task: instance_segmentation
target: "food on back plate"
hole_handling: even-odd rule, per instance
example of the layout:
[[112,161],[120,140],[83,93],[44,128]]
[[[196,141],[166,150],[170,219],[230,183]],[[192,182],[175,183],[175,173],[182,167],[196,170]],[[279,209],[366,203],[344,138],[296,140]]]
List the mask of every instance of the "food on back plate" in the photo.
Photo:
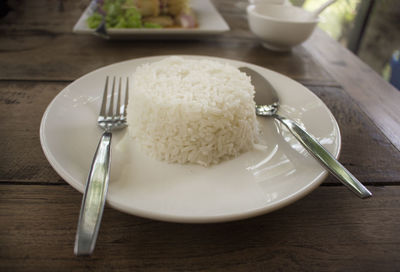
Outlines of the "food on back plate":
[[93,29],[99,27],[105,15],[106,27],[109,28],[187,28],[193,28],[197,26],[197,22],[194,14],[189,5],[189,0],[97,0],[98,8],[87,20],[88,26]]

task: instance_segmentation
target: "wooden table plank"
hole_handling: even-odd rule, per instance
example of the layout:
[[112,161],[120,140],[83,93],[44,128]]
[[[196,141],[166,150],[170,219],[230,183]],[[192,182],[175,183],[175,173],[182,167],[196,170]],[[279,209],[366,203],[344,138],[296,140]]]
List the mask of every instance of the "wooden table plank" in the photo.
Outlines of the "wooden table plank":
[[[68,83],[61,83],[51,82],[44,83],[28,82],[0,82],[0,119],[3,123],[0,127],[0,135],[2,135],[3,146],[0,158],[3,162],[0,166],[0,182],[10,182],[63,183],[62,179],[53,171],[41,150],[39,136],[39,128],[42,116],[47,106],[51,101]],[[361,180],[369,184],[383,184],[400,183],[400,154],[348,96],[342,89],[333,87],[310,86],[310,89],[324,101],[337,119],[342,135],[342,149],[340,161]],[[335,179],[331,177],[326,180],[326,183],[338,183]]]
[[0,163],[0,182],[20,181],[29,182],[63,182],[61,178],[56,174],[47,161],[40,146],[39,133],[39,129],[42,116],[47,106],[51,101],[66,85],[66,83],[47,83],[41,84],[34,82],[0,82],[0,132],[2,143],[0,155],[2,163]]
[[269,51],[263,48],[252,33],[248,31],[248,26],[244,10],[235,4],[225,1],[215,1],[218,7],[231,27],[231,31],[222,35],[176,40],[153,40],[107,41],[91,35],[76,35],[71,33],[73,26],[83,10],[87,1],[65,1],[65,11],[60,13],[57,9],[57,1],[50,4],[44,0],[39,0],[25,4],[13,3],[16,9],[1,21],[0,28],[0,79],[11,80],[73,80],[97,68],[120,61],[146,56],[176,54],[185,54],[208,55],[246,61],[283,73],[304,83],[313,84],[338,85],[326,71],[315,63],[310,52],[302,46],[295,48],[292,52],[280,53]]
[[400,124],[399,120],[400,114],[400,92],[388,83],[379,75],[349,51],[332,39],[326,37],[327,34],[321,31],[316,31],[309,41],[304,46],[310,48],[310,53],[314,55],[325,69],[336,79],[357,103],[368,116],[383,132],[397,148],[400,151]]
[[[320,97],[322,101],[326,104],[333,114],[338,122],[341,133],[342,141],[342,149],[339,161],[364,183],[377,184],[398,183],[400,180],[400,153],[393,147],[391,143],[371,121],[343,89],[330,87],[312,87],[311,90]],[[331,178],[332,182],[337,182],[335,179]]]
[[0,53],[0,79],[5,80],[73,80],[93,70],[112,63],[146,56],[161,55],[205,55],[245,61],[263,66],[281,73],[305,83],[316,84],[337,85],[329,74],[316,65],[309,52],[300,47],[289,53],[277,54],[266,50],[258,44],[248,40],[239,40],[233,43],[218,39],[211,39],[176,41],[169,40],[159,41],[106,41],[93,36],[81,36],[69,34],[57,34],[51,37],[47,34],[39,35],[31,33],[24,35],[23,41],[26,47],[20,48],[20,41],[12,36],[6,40],[6,47]]
[[63,1],[64,10],[59,9],[59,1],[54,1],[38,0],[34,1],[24,0],[8,0],[7,3],[11,9],[7,15],[0,22],[0,31],[4,31],[4,33],[15,33],[18,38],[18,33],[36,32],[38,35],[46,33],[52,34],[61,33],[70,33],[73,26],[89,3],[91,0],[73,1]]
[[0,185],[0,271],[133,271],[308,271],[395,271],[400,269],[400,237],[398,233],[400,226],[400,187],[396,186],[368,188],[374,193],[374,198],[362,201],[342,187],[320,187],[305,198],[281,210],[255,218],[236,222],[200,225],[166,223],[144,219],[121,213],[110,208],[106,208],[95,252],[90,258],[76,258],[73,254],[73,246],[81,195],[69,186],[59,185],[48,186]]

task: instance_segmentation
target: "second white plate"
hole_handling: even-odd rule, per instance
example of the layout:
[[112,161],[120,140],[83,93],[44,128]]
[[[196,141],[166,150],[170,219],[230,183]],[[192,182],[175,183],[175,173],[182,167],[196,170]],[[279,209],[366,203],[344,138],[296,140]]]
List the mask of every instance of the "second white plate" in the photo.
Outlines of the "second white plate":
[[[157,38],[168,38],[175,37],[179,38],[200,36],[205,35],[212,35],[222,33],[229,30],[229,26],[210,1],[211,0],[191,0],[190,4],[196,16],[198,24],[198,27],[194,28],[173,28],[155,29],[143,28],[139,29],[135,28],[117,29],[108,29],[107,31],[111,39],[148,38],[154,39]],[[73,33],[84,34],[93,34],[94,30],[89,28],[86,21],[91,14],[90,5],[80,17],[73,29]]]
[[[107,202],[117,209],[135,215],[165,221],[199,223],[228,221],[246,218],[270,212],[294,202],[312,191],[323,181],[327,173],[286,129],[270,118],[259,118],[263,134],[263,142],[254,150],[243,154],[236,158],[208,168],[196,165],[187,165],[171,164],[155,160],[142,153],[135,142],[128,135],[127,130],[114,134],[112,168]],[[76,189],[83,192],[88,172],[101,131],[97,126],[96,121],[101,102],[101,97],[106,75],[131,76],[137,66],[144,63],[157,61],[167,56],[158,56],[132,60],[114,64],[94,71],[78,79],[65,88],[49,105],[43,117],[40,130],[41,143],[45,154],[50,163],[62,178]],[[281,103],[280,113],[299,122],[322,143],[325,148],[337,157],[339,153],[341,141],[339,129],[336,120],[322,101],[304,86],[278,73],[248,63],[218,58],[199,56],[184,56],[188,58],[202,59],[206,58],[228,63],[237,66],[249,66],[262,74],[277,88]]]

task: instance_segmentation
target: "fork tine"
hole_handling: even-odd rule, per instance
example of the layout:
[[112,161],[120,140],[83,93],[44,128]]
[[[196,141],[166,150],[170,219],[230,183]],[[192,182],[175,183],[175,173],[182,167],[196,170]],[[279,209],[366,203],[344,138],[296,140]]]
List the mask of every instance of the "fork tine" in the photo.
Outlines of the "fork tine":
[[122,114],[125,119],[127,115],[127,111],[126,109],[128,104],[129,98],[129,79],[127,76],[126,81],[126,86],[125,95],[125,99],[123,107],[123,110],[121,114]]
[[115,85],[115,75],[113,78],[111,94],[110,104],[108,112],[107,117],[113,117],[114,113],[114,101]]
[[107,100],[108,86],[109,77],[107,75],[106,79],[103,95],[101,109],[100,108],[100,113],[99,115],[103,117],[106,115]]
[[119,119],[120,118],[122,114],[121,105],[121,78],[119,78],[118,94],[117,99],[116,116],[117,114]]

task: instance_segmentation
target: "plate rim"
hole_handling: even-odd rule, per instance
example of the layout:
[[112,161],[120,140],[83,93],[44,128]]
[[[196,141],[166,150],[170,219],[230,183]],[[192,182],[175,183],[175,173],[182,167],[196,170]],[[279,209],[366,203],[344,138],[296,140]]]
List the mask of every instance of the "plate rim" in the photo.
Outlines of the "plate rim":
[[[324,169],[321,173],[312,180],[307,186],[303,187],[298,191],[281,199],[272,206],[269,205],[245,212],[220,215],[206,216],[188,216],[165,214],[157,212],[146,211],[122,204],[111,199],[106,199],[106,203],[115,209],[139,217],[167,222],[180,223],[214,223],[236,221],[250,218],[269,213],[275,211],[291,204],[299,200],[307,195],[317,188],[325,179],[329,175],[328,171]],[[272,70],[249,62],[238,60],[218,57],[205,55],[197,55],[175,54],[173,55],[166,55],[148,56],[121,61],[104,66],[98,68],[81,76],[63,88],[52,100],[48,105],[42,117],[40,125],[40,140],[41,146],[47,160],[52,167],[68,184],[81,193],[84,191],[84,184],[75,182],[74,178],[57,162],[46,143],[45,126],[50,110],[52,106],[68,87],[84,77],[88,77],[94,73],[97,73],[104,69],[108,69],[112,66],[116,66],[133,61],[142,61],[163,58],[171,56],[179,56],[189,58],[204,58],[232,62],[242,63],[254,68],[263,70],[280,75],[287,79],[295,82],[300,85],[311,95],[318,100],[334,122],[333,123],[337,136],[337,154],[332,154],[337,160],[340,156],[342,145],[342,140],[340,128],[336,119],[325,103],[314,93],[305,86],[297,81],[287,76]]]

